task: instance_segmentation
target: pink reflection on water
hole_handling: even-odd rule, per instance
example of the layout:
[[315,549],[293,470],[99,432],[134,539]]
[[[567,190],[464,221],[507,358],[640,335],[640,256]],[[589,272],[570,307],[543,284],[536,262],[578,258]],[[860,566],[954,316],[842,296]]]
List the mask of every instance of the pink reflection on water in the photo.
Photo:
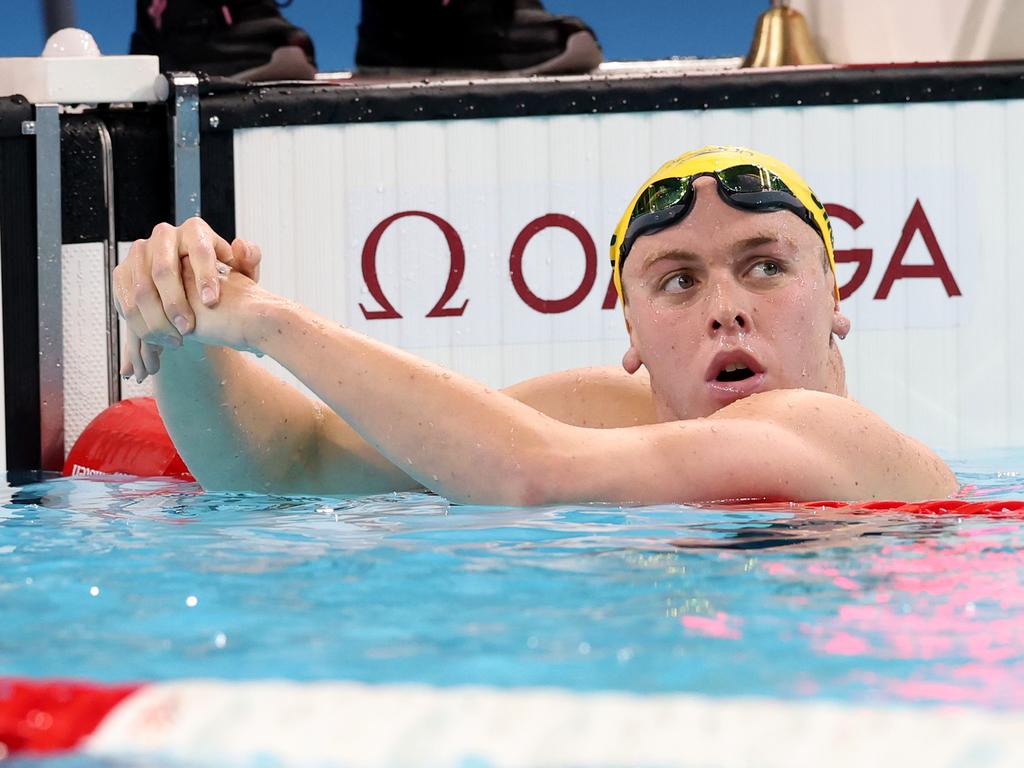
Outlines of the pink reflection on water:
[[[1020,547],[1021,526],[1000,524],[949,529],[940,537],[890,545],[860,559],[847,553],[843,560],[819,560],[807,564],[804,579],[809,574],[844,590],[833,598],[847,599],[827,621],[801,624],[801,631],[809,637],[812,648],[821,654],[863,658],[865,668],[854,674],[856,680],[895,696],[915,701],[1024,707],[1024,551]],[[874,660],[922,661],[910,679],[890,678],[876,671]],[[768,572],[784,578],[788,575],[776,569]]]
[[830,654],[847,656],[852,655],[863,655],[869,653],[869,645],[863,638],[846,632],[839,631],[824,641],[821,647],[825,652]]
[[713,616],[685,615],[681,618],[681,625],[691,632],[703,636],[722,639],[737,640],[742,637],[741,630],[742,620],[720,611]]

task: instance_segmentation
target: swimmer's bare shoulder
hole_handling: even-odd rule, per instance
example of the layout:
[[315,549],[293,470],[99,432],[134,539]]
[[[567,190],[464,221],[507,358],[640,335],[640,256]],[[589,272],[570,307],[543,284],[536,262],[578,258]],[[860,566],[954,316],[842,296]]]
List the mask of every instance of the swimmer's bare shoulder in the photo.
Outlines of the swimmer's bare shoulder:
[[561,422],[579,427],[602,428],[629,427],[655,423],[657,419],[648,374],[642,369],[635,374],[628,374],[620,366],[596,366],[555,372],[535,377],[510,386],[502,390],[508,395]]
[[735,402],[712,415],[709,419],[737,419],[769,422],[787,429],[807,442],[808,449],[828,458],[829,472],[834,471],[837,484],[846,488],[848,498],[914,500],[947,497],[956,492],[959,486],[955,476],[942,459],[924,444],[896,430],[877,414],[850,398],[811,390],[791,389],[760,393]]

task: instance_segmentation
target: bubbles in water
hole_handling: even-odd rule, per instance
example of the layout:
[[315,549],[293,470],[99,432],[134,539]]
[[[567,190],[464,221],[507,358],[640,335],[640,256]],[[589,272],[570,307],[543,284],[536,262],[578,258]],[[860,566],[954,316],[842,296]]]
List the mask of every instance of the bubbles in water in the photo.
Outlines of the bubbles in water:
[[98,586],[92,585],[89,590],[89,594],[94,597],[96,597],[100,594],[100,590]]
[[222,632],[218,632],[214,637],[213,642],[214,646],[219,649],[226,647],[227,643],[227,638],[226,634]]
[[191,608],[196,606],[198,603],[198,598],[193,595],[189,595],[185,601],[186,606]]

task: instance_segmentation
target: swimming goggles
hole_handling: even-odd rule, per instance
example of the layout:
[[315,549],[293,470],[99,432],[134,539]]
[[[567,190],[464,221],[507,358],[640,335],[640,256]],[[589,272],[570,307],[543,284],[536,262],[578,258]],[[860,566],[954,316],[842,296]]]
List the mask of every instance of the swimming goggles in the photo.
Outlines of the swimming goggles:
[[691,210],[694,198],[693,181],[702,176],[714,177],[721,198],[732,207],[756,212],[791,211],[812,227],[822,240],[831,270],[835,273],[835,259],[831,225],[825,208],[797,172],[774,157],[744,147],[726,146],[707,146],[686,153],[663,164],[644,184],[633,198],[615,229],[610,245],[610,255],[616,292],[622,298],[622,265],[638,237],[655,232],[683,219]]
[[693,184],[695,179],[705,176],[715,177],[719,194],[723,201],[736,208],[758,212],[791,211],[812,227],[824,243],[825,238],[813,216],[778,175],[757,165],[743,164],[715,171],[706,171],[689,176],[663,179],[654,182],[641,193],[630,214],[629,223],[619,248],[618,265],[620,270],[637,237],[647,234],[651,234],[682,220],[689,213],[694,199]]

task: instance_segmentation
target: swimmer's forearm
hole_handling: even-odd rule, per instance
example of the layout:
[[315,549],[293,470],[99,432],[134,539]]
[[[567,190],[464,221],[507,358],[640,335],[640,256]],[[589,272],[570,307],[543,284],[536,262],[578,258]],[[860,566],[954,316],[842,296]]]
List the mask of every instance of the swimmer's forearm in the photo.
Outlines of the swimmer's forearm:
[[411,480],[369,447],[350,428],[300,392],[242,354],[229,349],[188,344],[182,349],[165,351],[155,386],[162,416],[187,466],[206,489],[275,492],[367,493],[415,487]]
[[288,302],[272,301],[259,308],[253,340],[258,348],[284,365],[395,465],[427,487],[453,499],[470,503],[533,503],[532,488],[542,481],[553,436],[570,428],[505,395],[434,364],[324,320],[310,310]]
[[226,349],[187,343],[182,349],[166,349],[161,358],[161,370],[154,380],[160,411],[174,442],[186,464],[202,485],[209,490],[277,490],[281,468],[292,464],[292,453],[302,451],[301,441],[293,440],[291,445],[274,438],[279,420],[273,412],[277,406],[267,407],[266,398],[273,393],[267,389],[266,374],[240,353]]

